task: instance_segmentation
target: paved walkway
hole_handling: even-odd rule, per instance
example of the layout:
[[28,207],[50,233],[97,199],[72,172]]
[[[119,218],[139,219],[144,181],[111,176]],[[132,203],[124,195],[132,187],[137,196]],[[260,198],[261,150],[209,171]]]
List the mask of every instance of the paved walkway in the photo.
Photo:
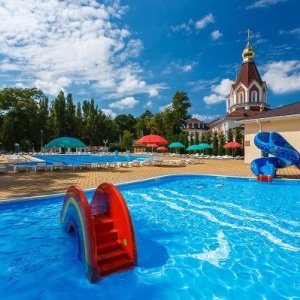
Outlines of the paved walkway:
[[[65,193],[67,189],[70,185],[79,185],[83,190],[95,188],[100,184],[104,182],[109,182],[115,184],[130,182],[167,175],[178,174],[206,174],[227,176],[250,177],[254,177],[250,169],[249,164],[245,164],[243,160],[229,160],[205,159],[203,163],[183,165],[163,164],[159,166],[153,166],[109,168],[87,169],[73,171],[69,170],[41,171],[35,172],[22,172],[14,173],[10,171],[6,174],[0,174],[0,200],[4,200],[15,199],[33,196],[48,195],[59,193]],[[277,175],[279,177],[290,179],[300,179],[300,170],[294,166],[278,170]]]

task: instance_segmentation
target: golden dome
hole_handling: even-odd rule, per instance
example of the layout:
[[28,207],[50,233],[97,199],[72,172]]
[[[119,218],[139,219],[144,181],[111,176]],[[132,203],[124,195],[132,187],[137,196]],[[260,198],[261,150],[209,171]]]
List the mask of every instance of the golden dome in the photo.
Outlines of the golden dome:
[[242,54],[243,60],[243,62],[249,62],[253,61],[253,60],[255,53],[253,49],[250,44],[250,35],[251,31],[249,29],[246,31],[248,35],[248,41],[246,46]]

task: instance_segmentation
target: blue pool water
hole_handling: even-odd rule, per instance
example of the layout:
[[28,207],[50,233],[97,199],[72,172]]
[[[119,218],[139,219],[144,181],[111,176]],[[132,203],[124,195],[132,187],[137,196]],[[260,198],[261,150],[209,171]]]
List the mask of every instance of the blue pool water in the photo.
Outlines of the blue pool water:
[[[59,216],[62,206],[63,196],[54,196],[50,199],[0,204],[0,299],[173,299],[300,299],[300,212],[299,181],[288,182],[276,180],[271,183],[265,183],[244,179],[203,176],[171,176],[133,184],[120,185],[119,187],[128,205],[134,226],[138,250],[139,265],[130,271],[107,277],[95,284],[90,284],[85,276],[81,262],[77,258],[77,243],[75,235],[65,233],[60,227]],[[93,190],[86,193],[91,198]]]
[[53,164],[57,162],[61,162],[65,164],[74,165],[80,165],[90,163],[96,163],[125,162],[129,162],[134,160],[138,160],[143,161],[146,157],[147,156],[127,155],[109,155],[87,154],[81,155],[75,154],[56,154],[52,155],[33,155],[33,157],[37,158],[44,161],[49,165]]

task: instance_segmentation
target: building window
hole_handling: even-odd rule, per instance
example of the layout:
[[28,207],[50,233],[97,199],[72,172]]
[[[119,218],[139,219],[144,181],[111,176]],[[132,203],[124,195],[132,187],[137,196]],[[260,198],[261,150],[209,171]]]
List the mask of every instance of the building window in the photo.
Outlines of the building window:
[[244,101],[244,94],[243,93],[239,93],[239,103],[243,103]]
[[198,129],[198,124],[196,123],[194,123],[194,128],[197,129]]
[[187,124],[189,125],[189,129],[192,129],[192,123]]
[[254,102],[252,103],[257,102],[257,93],[258,92],[254,91],[252,92],[251,93],[251,102]]

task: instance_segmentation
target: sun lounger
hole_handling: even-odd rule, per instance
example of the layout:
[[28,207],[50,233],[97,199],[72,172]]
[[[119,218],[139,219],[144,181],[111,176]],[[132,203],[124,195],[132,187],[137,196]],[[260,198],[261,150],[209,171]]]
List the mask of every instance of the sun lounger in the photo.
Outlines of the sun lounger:
[[130,168],[131,167],[136,166],[142,166],[141,162],[138,160],[134,160],[130,162],[129,163]]
[[147,165],[148,166],[153,165],[153,160],[150,158],[148,158],[143,161],[141,163],[142,166],[146,166]]
[[35,167],[35,171],[44,170],[46,171],[48,168],[46,163],[37,163],[37,165]]
[[58,162],[54,163],[51,167],[51,171],[58,169],[63,170],[64,165],[60,162]]
[[119,165],[121,167],[131,167],[130,162],[120,162]]
[[4,165],[0,165],[0,172],[5,173],[7,173],[7,167]]
[[162,164],[164,161],[165,160],[155,159],[153,161],[153,165],[162,165]]
[[28,171],[28,165],[24,165],[10,164],[12,165],[9,165],[13,167],[13,171],[16,173],[19,171]]

